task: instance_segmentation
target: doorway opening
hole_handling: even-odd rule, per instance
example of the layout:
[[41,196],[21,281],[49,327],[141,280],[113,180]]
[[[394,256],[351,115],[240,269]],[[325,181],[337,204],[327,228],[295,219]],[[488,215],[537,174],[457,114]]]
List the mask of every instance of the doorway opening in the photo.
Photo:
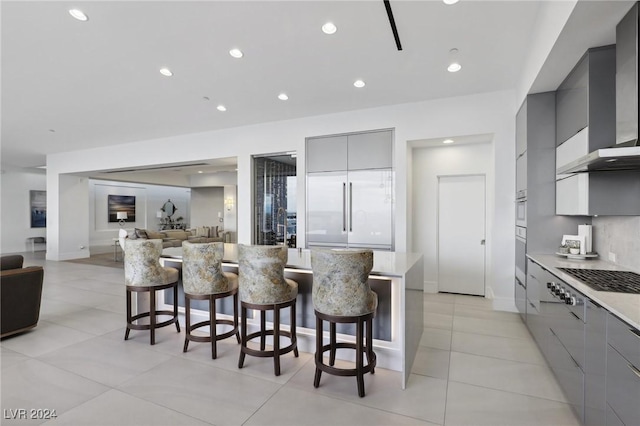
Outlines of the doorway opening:
[[254,243],[260,245],[286,245],[290,247],[297,247],[297,211],[296,204],[297,184],[296,153],[284,153],[253,157],[254,175],[254,214],[253,221],[255,229],[254,238]]

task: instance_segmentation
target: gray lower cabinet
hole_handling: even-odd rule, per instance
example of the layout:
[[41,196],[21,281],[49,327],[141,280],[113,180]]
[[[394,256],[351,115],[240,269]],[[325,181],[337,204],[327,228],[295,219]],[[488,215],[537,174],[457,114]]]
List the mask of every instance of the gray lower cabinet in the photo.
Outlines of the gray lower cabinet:
[[626,426],[639,425],[640,423],[640,332],[612,315],[609,315],[607,321],[607,338],[606,397],[607,404],[615,414],[615,418],[611,415],[607,414],[607,425],[611,417],[612,425],[616,419]]
[[[543,267],[529,259],[527,265],[526,312],[526,324],[564,392],[567,399],[584,425],[640,426],[640,331],[621,320],[602,306],[579,293]],[[568,293],[570,303],[566,303]]]
[[524,283],[523,284],[517,276],[515,279],[515,301],[516,307],[521,316],[524,321],[526,321],[527,297],[526,291],[526,287]]
[[625,426],[624,424],[615,413],[611,407],[607,404],[606,407],[606,411],[605,424],[608,426]]
[[606,419],[606,356],[607,352],[606,327],[607,311],[596,303],[589,301],[586,307],[585,336],[585,415],[584,421],[585,425],[599,426],[607,424]]

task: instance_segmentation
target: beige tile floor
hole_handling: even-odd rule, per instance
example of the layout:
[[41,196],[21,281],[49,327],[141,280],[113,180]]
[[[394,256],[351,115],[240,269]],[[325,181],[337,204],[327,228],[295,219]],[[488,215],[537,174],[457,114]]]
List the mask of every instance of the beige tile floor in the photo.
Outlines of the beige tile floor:
[[[187,354],[182,352],[183,335],[170,328],[158,330],[156,346],[148,345],[148,333],[133,331],[130,341],[123,341],[125,308],[122,269],[43,260],[43,253],[25,253],[25,265],[42,264],[45,268],[45,283],[40,322],[36,330],[0,341],[2,425],[18,424],[85,425],[330,425],[575,425],[579,424],[534,342],[517,314],[493,311],[489,299],[445,294],[424,294],[424,331],[416,361],[406,390],[402,391],[400,373],[379,368],[365,379],[367,395],[364,399],[357,396],[355,379],[324,375],[319,389],[313,389],[313,357],[305,352],[295,359],[291,354],[283,358],[281,376],[274,377],[271,360],[248,357],[244,369],[237,369],[238,345],[230,340],[219,343],[219,359],[211,360],[208,345],[192,343]],[[49,421],[8,419],[16,409],[56,409],[57,419]]]

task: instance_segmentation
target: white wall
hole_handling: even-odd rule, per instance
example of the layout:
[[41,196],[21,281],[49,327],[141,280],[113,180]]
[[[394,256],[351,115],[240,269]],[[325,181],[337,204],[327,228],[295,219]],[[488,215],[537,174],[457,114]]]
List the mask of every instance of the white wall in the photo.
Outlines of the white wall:
[[136,215],[135,222],[126,222],[124,228],[130,230],[137,228],[158,230],[159,220],[155,214],[169,198],[178,208],[173,218],[181,216],[189,224],[190,216],[191,189],[187,188],[156,185],[127,183],[89,179],[89,185],[89,246],[104,245],[109,245],[113,243],[112,238],[116,238],[120,227],[119,223],[109,223],[107,214],[108,210],[108,195],[132,195],[136,197]]
[[0,204],[0,254],[23,252],[31,247],[25,243],[27,237],[46,237],[46,228],[30,228],[30,190],[46,190],[46,175],[44,171],[32,171],[3,169],[0,179],[1,183]]
[[224,222],[219,222],[218,213],[222,214],[224,220],[224,187],[204,187],[202,188],[192,188],[191,193],[191,214],[190,227],[205,226],[218,226],[223,229]]
[[[494,223],[499,224],[486,239],[493,245],[493,262],[489,265],[496,295],[509,294],[513,291],[513,232],[514,220],[513,205],[515,161],[515,118],[516,108],[514,91],[496,92],[376,108],[200,133],[183,135],[122,145],[49,155],[47,159],[47,192],[59,197],[58,175],[70,173],[82,173],[109,168],[132,168],[154,164],[198,161],[204,158],[223,158],[234,157],[238,159],[236,208],[238,225],[237,242],[251,244],[252,196],[252,155],[298,151],[298,226],[301,231],[305,229],[305,137],[388,128],[395,128],[396,207],[395,242],[396,251],[411,251],[412,213],[410,207],[412,179],[409,173],[412,154],[407,142],[450,135],[494,134],[495,192]],[[57,239],[58,234],[65,236],[72,230],[48,228],[47,237]],[[48,253],[48,259],[58,260],[59,252]],[[305,246],[304,234],[299,233],[299,246]],[[57,209],[57,200],[48,204]]]
[[[444,176],[474,174],[486,174],[487,201],[486,206],[486,234],[491,235],[494,224],[493,220],[495,213],[494,202],[494,178],[493,147],[489,140],[485,143],[456,146],[442,146],[426,148],[416,148],[413,152],[413,239],[413,251],[420,252],[424,254],[425,291],[436,292],[438,271],[437,266],[437,222],[438,176]],[[491,265],[493,245],[488,241],[486,257],[487,264]],[[493,291],[493,283],[487,279],[488,294]]]

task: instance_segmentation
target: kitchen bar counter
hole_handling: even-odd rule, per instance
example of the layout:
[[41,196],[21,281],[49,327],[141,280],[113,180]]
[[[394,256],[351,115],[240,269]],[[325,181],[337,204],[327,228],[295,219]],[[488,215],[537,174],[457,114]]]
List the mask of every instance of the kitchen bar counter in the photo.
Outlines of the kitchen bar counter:
[[[378,356],[378,366],[402,372],[402,387],[405,388],[419,345],[423,328],[423,258],[422,254],[374,251],[374,263],[370,278],[370,283],[374,291],[378,292],[379,302],[377,314],[374,320],[374,348]],[[298,342],[300,350],[308,352],[315,352],[315,322],[311,298],[312,274],[310,257],[311,251],[307,249],[288,249],[288,260],[284,275],[298,282],[299,286],[297,317]],[[223,265],[226,270],[237,272],[238,259],[237,244],[225,243]],[[164,248],[161,263],[181,269],[182,247]],[[349,341],[352,337],[350,331],[343,331],[338,340]],[[170,299],[166,304],[174,303]]]
[[595,290],[568,274],[558,269],[559,268],[594,269],[609,270],[632,270],[628,268],[623,268],[618,265],[601,260],[581,260],[567,259],[556,255],[536,254],[526,256],[579,291],[594,301],[602,306],[610,312],[630,325],[640,330],[640,294],[621,293],[600,291]]

